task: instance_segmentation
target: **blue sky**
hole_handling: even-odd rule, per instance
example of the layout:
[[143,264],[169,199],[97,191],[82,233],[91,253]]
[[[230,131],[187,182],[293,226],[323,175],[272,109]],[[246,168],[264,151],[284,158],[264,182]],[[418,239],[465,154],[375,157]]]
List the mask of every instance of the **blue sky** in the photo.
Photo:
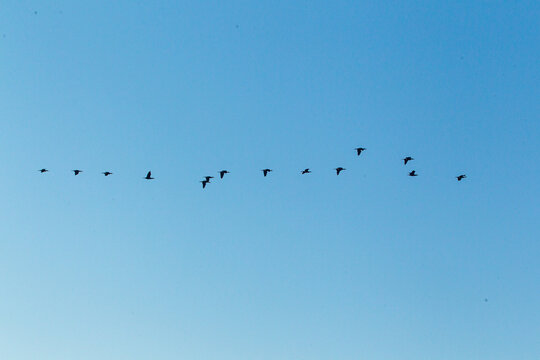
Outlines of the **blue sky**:
[[[3,1],[0,7],[0,149],[3,173],[0,195],[0,358],[11,359],[397,359],[537,359],[540,355],[539,183],[540,5],[534,1],[258,1]],[[199,179],[225,168],[232,173],[201,190]],[[150,169],[156,178],[152,183],[141,179]],[[332,170],[339,165],[348,169],[337,178]],[[369,149],[359,158],[354,154],[357,145]],[[264,179],[259,170],[268,167],[275,171]],[[406,154],[416,159],[405,167],[401,160]],[[454,177],[463,172],[469,177],[459,184]],[[307,166],[314,172],[307,177],[298,173]],[[76,177],[69,172],[76,167],[85,171]],[[414,179],[406,175],[413,168],[420,174]],[[106,178],[99,174],[107,169],[115,174]],[[44,166],[51,171],[43,175],[36,171]]]

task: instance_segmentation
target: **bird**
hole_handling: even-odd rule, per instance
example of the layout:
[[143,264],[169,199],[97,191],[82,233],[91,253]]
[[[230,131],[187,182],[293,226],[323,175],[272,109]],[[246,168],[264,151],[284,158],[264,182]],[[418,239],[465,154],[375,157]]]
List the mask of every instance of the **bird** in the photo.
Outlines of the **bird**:
[[354,149],[357,151],[357,155],[360,156],[361,152],[366,150],[366,148],[360,147]]
[[212,176],[205,176],[205,181],[208,183],[210,183],[210,179],[215,178]]
[[264,169],[260,171],[264,172],[263,173],[264,177],[266,177],[269,172],[273,172],[272,171],[271,169]]
[[456,177],[458,182],[459,181],[460,181],[468,176],[464,175],[466,174],[461,174],[463,175],[460,175]]
[[229,173],[229,171],[225,170],[222,170],[219,172],[221,180],[224,176],[224,175]]
[[304,169],[301,173],[302,174],[307,174],[311,173],[311,172],[309,168]]
[[409,176],[418,176],[418,173],[417,175],[415,170],[412,170],[409,174]]
[[207,183],[209,183],[209,181],[205,180],[199,181],[203,184],[202,185],[203,190],[205,188]]
[[71,170],[73,171],[75,176],[76,176],[82,172],[84,171],[81,170]]
[[335,168],[337,176],[338,175],[339,175],[341,171],[346,170],[345,168],[339,167],[337,168]]
[[106,171],[102,173],[103,175],[107,177],[108,176],[114,174],[112,172]]
[[44,168],[41,169],[37,171],[41,172],[39,173],[44,173],[50,171]]
[[148,172],[145,178],[143,179],[150,180],[154,179],[152,176],[151,171],[148,171]]
[[408,156],[404,158],[403,157],[404,165],[405,165],[410,161],[415,159],[409,156]]

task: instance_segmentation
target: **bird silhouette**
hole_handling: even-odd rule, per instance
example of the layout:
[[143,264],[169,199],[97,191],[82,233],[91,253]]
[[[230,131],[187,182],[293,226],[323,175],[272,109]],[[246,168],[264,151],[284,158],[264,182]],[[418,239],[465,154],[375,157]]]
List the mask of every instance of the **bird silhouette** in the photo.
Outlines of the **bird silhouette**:
[[143,179],[150,180],[154,179],[152,176],[151,171],[148,171],[148,172],[145,178]]
[[264,172],[263,173],[264,177],[266,177],[269,172],[273,172],[272,171],[271,169],[264,169],[260,171]]
[[409,176],[419,176],[417,175],[415,170],[412,170],[409,174]]
[[468,176],[464,175],[466,174],[461,174],[463,175],[460,175],[456,177],[458,182],[459,181],[460,181]]
[[311,172],[309,168],[304,169],[301,173],[302,174],[307,174],[311,173]]
[[205,181],[208,183],[210,183],[210,179],[215,178],[212,176],[205,176]]
[[71,170],[73,171],[75,176],[79,175],[79,174],[84,171],[81,170]]
[[229,174],[229,171],[225,170],[222,170],[218,173],[220,174],[220,177],[222,180],[225,174]]
[[114,174],[112,172],[106,171],[101,173],[103,174],[103,175],[107,177],[108,176]]
[[409,156],[408,156],[404,158],[403,157],[404,165],[405,165],[410,161],[415,159]]
[[200,181],[202,184],[202,188],[204,189],[209,182],[210,181],[204,180]]
[[44,173],[50,171],[44,168],[41,169],[37,171],[41,172],[39,173]]
[[338,175],[339,175],[341,171],[346,170],[345,168],[339,167],[337,168],[335,168],[337,176]]
[[360,147],[354,149],[357,151],[357,155],[360,156],[361,152],[366,150],[366,148]]

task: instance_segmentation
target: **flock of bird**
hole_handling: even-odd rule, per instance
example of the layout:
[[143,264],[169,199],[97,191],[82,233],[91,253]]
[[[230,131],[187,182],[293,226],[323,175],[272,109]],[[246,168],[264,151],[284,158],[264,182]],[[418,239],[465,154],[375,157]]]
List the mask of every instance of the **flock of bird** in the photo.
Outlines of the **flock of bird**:
[[[212,176],[205,176],[201,181],[203,190],[209,184],[214,177]],[[402,159],[405,165],[414,160],[414,158],[410,156],[406,156],[406,157]],[[231,173],[227,170],[220,170],[219,175],[220,179],[223,179],[225,175]],[[363,152],[367,148],[359,147],[355,149],[358,157]],[[269,173],[274,170],[266,168],[261,170],[265,178]],[[149,180],[153,180],[151,171],[148,171],[147,175],[142,179]],[[340,175],[340,173],[346,169],[342,167],[338,167],[334,169],[336,171],[336,175]],[[457,181],[461,181],[467,177],[465,174],[461,174],[456,177]],[[303,175],[311,173],[311,169],[307,168],[299,172]],[[419,176],[414,169],[408,173],[409,176],[414,177]],[[75,169],[73,171],[75,177],[84,171],[83,170]],[[105,171],[101,173],[106,177],[112,175],[114,174],[109,171]],[[37,171],[44,173],[49,172],[49,169],[43,168]]]

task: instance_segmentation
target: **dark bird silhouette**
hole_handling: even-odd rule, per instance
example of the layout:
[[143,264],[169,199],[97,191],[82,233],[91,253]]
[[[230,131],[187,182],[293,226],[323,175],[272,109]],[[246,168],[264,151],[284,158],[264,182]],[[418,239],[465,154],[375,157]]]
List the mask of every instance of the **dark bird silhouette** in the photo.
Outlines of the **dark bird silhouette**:
[[311,173],[311,172],[309,168],[304,169],[301,173],[302,174],[307,174]]
[[405,166],[409,161],[413,160],[415,159],[409,156],[408,156],[403,159],[404,163]]
[[417,175],[415,170],[412,170],[409,174],[409,176],[418,176],[418,173]]
[[151,171],[148,171],[148,172],[145,178],[143,179],[150,180],[154,179],[152,176]]
[[205,181],[208,183],[210,183],[210,179],[215,178],[212,176],[205,176]]
[[210,181],[204,180],[199,182],[203,183],[202,184],[202,188],[204,189],[209,182]]
[[81,170],[71,170],[73,171],[75,176],[79,175],[79,174],[84,171]]
[[229,171],[225,170],[223,170],[219,172],[221,180],[222,178],[223,180],[224,175],[229,173]]
[[103,175],[107,177],[108,176],[114,174],[112,172],[106,171],[102,173]]
[[37,171],[41,172],[39,173],[44,173],[50,171],[44,168]]
[[456,177],[458,182],[459,181],[460,181],[467,177],[465,174],[461,174],[463,175],[460,175]]
[[360,156],[361,152],[366,150],[366,148],[360,147],[354,149],[357,151],[357,155]]
[[273,172],[272,171],[271,169],[264,169],[260,171],[264,172],[263,173],[264,177],[266,177],[269,172]]
[[338,175],[339,175],[341,171],[346,170],[345,168],[339,167],[337,168],[335,168],[337,176]]

